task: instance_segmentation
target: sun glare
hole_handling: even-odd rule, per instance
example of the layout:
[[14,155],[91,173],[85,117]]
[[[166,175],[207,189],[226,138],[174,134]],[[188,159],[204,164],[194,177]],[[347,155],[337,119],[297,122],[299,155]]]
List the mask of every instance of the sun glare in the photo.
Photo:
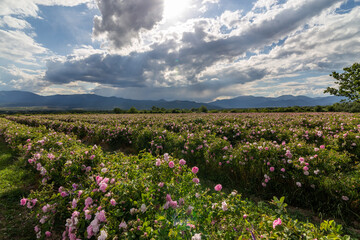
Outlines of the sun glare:
[[186,10],[189,10],[190,6],[191,0],[165,0],[164,3],[164,18],[168,20],[169,19],[175,19],[180,17],[186,13]]

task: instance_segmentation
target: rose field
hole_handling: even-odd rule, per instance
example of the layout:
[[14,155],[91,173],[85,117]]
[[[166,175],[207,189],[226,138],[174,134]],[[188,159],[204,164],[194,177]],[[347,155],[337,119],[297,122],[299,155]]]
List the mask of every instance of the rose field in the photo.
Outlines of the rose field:
[[347,113],[289,113],[197,114],[57,114],[35,115],[2,115],[0,119],[0,138],[21,169],[34,176],[31,188],[16,200],[18,208],[29,214],[25,222],[31,225],[30,239],[176,239],[358,239],[360,234],[360,115]]

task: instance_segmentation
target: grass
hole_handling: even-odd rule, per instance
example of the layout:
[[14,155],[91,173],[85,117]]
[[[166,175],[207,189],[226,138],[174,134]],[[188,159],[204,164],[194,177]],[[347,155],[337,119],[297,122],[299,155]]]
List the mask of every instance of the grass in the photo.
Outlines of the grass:
[[35,181],[35,177],[33,173],[24,167],[25,164],[15,158],[15,154],[8,148],[4,142],[0,140],[0,239],[11,239],[15,240],[19,239],[24,240],[36,239],[33,228],[34,222],[30,216],[27,208],[20,206],[20,200],[23,196],[27,196],[29,194],[31,187]]

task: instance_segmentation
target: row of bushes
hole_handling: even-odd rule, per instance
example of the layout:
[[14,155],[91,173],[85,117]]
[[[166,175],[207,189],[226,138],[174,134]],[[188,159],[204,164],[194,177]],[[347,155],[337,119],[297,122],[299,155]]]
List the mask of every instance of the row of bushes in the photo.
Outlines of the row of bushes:
[[233,239],[237,238],[254,239],[297,239],[302,238],[317,239],[350,239],[350,237],[342,235],[342,227],[333,221],[324,221],[319,227],[293,219],[286,213],[284,199],[274,198],[273,207],[261,202],[255,204],[243,199],[236,191],[226,194],[219,183],[208,190],[204,188],[196,175],[206,170],[199,168],[189,168],[185,160],[178,160],[166,154],[158,159],[147,153],[142,153],[138,156],[128,157],[121,154],[111,154],[103,152],[100,147],[83,145],[74,136],[55,132],[42,127],[30,127],[0,119],[0,133],[12,149],[16,149],[19,157],[28,164],[30,170],[38,172],[39,181],[37,190],[21,199],[20,203],[32,211],[38,222],[34,228],[37,239],[184,239]]
[[273,195],[285,196],[288,202],[294,205],[309,208],[319,212],[324,212],[348,221],[358,218],[360,195],[356,187],[360,185],[359,145],[360,141],[356,116],[340,114],[336,115],[323,114],[289,115],[280,115],[252,114],[248,115],[227,115],[223,116],[215,115],[195,115],[167,116],[143,116],[120,118],[109,116],[103,119],[99,116],[83,115],[71,120],[72,116],[14,117],[9,119],[34,126],[43,125],[58,131],[77,134],[78,137],[91,143],[112,145],[114,149],[125,146],[130,147],[138,152],[144,149],[156,156],[168,153],[177,158],[183,158],[192,166],[198,166],[205,170],[206,178],[236,188],[245,193],[250,193],[270,199]]

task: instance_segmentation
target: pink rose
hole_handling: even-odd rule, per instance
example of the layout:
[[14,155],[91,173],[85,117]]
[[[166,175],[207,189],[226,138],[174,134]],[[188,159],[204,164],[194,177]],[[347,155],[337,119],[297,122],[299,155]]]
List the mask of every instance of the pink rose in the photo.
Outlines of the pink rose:
[[168,194],[166,196],[166,201],[168,202],[172,201],[171,196],[172,195]]
[[220,184],[218,184],[214,187],[215,191],[221,191],[222,189],[222,185]]
[[93,202],[92,198],[90,197],[89,197],[85,199],[85,204],[87,207],[91,205]]
[[100,183],[100,188],[99,186],[100,191],[105,192],[106,192],[106,189],[108,185],[104,182]]
[[84,192],[81,190],[79,190],[78,195],[79,198],[82,194]]
[[200,180],[197,178],[193,178],[192,181],[197,184],[198,184]]
[[25,207],[27,200],[26,198],[22,198],[20,201],[20,203],[23,207],[24,205]]
[[64,191],[62,193],[61,191],[61,196],[64,197],[68,196],[68,193]]
[[275,229],[277,225],[281,225],[282,224],[282,220],[279,218],[273,221],[273,228]]
[[114,205],[115,207],[116,203],[115,199],[111,199],[110,202],[113,207]]
[[97,218],[100,222],[105,222],[106,220],[105,211],[103,210],[101,211],[96,214]]
[[183,159],[180,159],[179,164],[181,165],[185,165],[186,163],[187,162]]
[[176,207],[177,209],[178,205],[177,201],[170,201],[169,203],[171,207],[175,209]]
[[192,173],[194,173],[194,174],[198,173],[199,169],[198,167],[194,166],[192,169]]

